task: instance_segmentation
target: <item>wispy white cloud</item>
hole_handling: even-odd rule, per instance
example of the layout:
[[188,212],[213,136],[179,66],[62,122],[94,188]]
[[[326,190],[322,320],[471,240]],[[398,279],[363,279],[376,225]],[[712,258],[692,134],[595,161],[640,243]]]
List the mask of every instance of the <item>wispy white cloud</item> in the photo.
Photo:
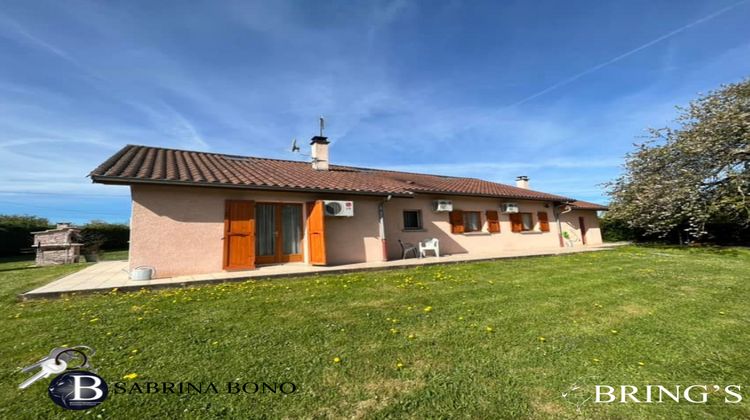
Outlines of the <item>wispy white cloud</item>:
[[627,51],[608,60],[593,66],[581,72],[560,81],[548,87],[526,97],[509,106],[518,106],[569,84],[588,75],[593,73],[627,58],[633,55],[701,24],[733,10],[742,5],[747,4],[750,0],[743,0],[709,14],[649,41],[637,47]]
[[161,101],[157,101],[154,105],[148,105],[144,103],[128,102],[131,106],[147,115],[151,121],[155,124],[156,129],[164,135],[159,140],[163,142],[169,142],[180,148],[186,149],[209,150],[210,146],[202,137],[195,126],[173,107]]
[[[316,132],[318,115],[327,116],[327,134],[333,140],[332,159],[338,163],[479,177],[512,184],[515,175],[530,175],[535,187],[596,201],[602,190],[597,185],[617,174],[619,160],[644,127],[665,125],[675,114],[672,105],[683,103],[697,91],[728,78],[724,70],[746,68],[742,61],[750,49],[741,47],[683,69],[678,80],[651,80],[635,90],[603,92],[595,99],[573,96],[518,106],[497,108],[524,87],[515,73],[510,84],[500,62],[486,59],[500,74],[480,86],[471,83],[478,71],[459,62],[464,50],[450,51],[449,37],[461,35],[453,16],[466,11],[466,5],[452,6],[451,13],[420,9],[421,4],[399,0],[363,4],[342,3],[333,10],[330,5],[292,2],[214,2],[166,11],[156,7],[148,12],[111,3],[76,3],[76,7],[54,6],[54,19],[43,21],[42,12],[13,14],[9,7],[0,23],[0,38],[28,48],[35,61],[47,55],[50,68],[19,60],[15,73],[30,73],[28,78],[10,77],[0,69],[0,191],[84,194],[105,194],[113,188],[90,184],[84,175],[126,142],[274,157],[303,158],[287,151],[292,136],[303,142]],[[629,57],[638,58],[656,50],[645,51],[661,40],[654,40],[556,84],[553,90]],[[676,34],[667,33],[674,55],[659,68],[678,66],[685,48]],[[451,21],[437,33],[422,33],[430,18]],[[419,54],[419,48],[401,49],[412,44],[432,52],[423,56],[425,63],[415,63],[408,54]],[[507,38],[508,48],[521,41]],[[502,87],[499,93],[482,91]],[[535,99],[550,91],[537,91]]]

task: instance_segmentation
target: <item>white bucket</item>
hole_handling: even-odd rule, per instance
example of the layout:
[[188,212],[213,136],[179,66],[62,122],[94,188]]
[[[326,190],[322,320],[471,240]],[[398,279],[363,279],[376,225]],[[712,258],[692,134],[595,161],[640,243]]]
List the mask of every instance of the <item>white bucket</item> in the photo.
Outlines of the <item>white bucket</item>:
[[133,280],[139,280],[137,281],[146,280],[151,280],[156,270],[152,267],[145,266],[141,266],[134,269],[130,272],[130,278]]

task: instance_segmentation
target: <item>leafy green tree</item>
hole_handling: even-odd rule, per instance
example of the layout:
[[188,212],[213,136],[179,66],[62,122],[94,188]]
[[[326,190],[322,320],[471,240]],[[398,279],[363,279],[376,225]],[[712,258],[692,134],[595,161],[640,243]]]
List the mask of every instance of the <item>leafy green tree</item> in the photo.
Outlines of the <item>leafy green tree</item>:
[[681,112],[674,127],[650,130],[650,138],[626,156],[623,175],[607,185],[612,200],[609,217],[626,221],[630,227],[660,237],[685,234],[693,238],[701,238],[709,234],[712,223],[729,224],[739,230],[747,230],[750,226],[750,124],[750,78],[739,83],[726,85],[693,101],[685,108],[677,107]]

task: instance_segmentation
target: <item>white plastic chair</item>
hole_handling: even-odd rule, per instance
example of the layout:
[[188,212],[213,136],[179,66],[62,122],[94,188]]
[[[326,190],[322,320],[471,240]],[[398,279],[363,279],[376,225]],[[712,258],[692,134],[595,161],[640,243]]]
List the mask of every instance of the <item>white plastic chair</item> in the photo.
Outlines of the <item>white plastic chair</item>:
[[429,251],[433,251],[436,257],[440,257],[439,244],[439,240],[436,238],[431,238],[426,240],[419,242],[418,246],[419,250],[419,254],[420,258],[425,257],[428,250]]

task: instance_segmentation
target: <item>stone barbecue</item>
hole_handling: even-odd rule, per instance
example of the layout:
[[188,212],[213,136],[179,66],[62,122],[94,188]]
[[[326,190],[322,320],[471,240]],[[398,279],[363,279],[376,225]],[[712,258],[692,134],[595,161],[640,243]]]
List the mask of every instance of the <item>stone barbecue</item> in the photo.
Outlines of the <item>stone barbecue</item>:
[[76,242],[80,230],[76,228],[72,227],[70,223],[58,223],[55,229],[38,232],[33,232],[34,238],[34,243],[33,247],[36,248],[36,265],[40,266],[75,263],[79,261],[81,244]]

